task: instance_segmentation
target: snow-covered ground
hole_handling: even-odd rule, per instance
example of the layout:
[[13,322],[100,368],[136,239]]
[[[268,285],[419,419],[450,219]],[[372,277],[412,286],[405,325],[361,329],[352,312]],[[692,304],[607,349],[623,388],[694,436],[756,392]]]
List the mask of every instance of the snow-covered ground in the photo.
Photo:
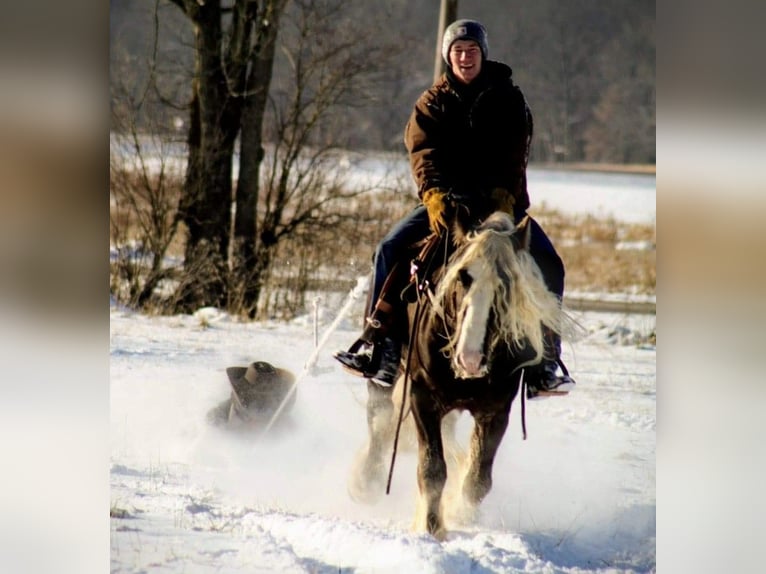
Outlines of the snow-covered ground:
[[[321,302],[319,329],[323,351],[315,354],[313,322],[309,316],[290,323],[246,324],[209,309],[194,316],[148,317],[112,307],[110,340],[111,568],[113,572],[542,572],[646,572],[655,567],[655,432],[656,410],[655,347],[640,342],[656,328],[654,315],[575,314],[590,334],[566,348],[564,357],[579,384],[569,397],[530,402],[527,406],[528,441],[522,441],[518,404],[494,467],[495,484],[475,525],[455,529],[443,543],[410,530],[416,490],[414,452],[401,452],[396,462],[391,493],[374,506],[356,505],[347,494],[346,483],[355,453],[366,437],[365,384],[337,367],[329,352],[349,345],[357,335],[356,306],[331,334],[328,330],[343,300]],[[233,436],[206,423],[205,413],[229,395],[226,366],[244,366],[260,359],[298,374],[297,398],[288,429],[262,436]],[[471,422],[465,414],[458,427],[463,440]],[[313,368],[303,368],[315,356]]]
[[[656,429],[656,351],[649,338],[656,328],[656,316],[573,312],[589,335],[565,347],[564,358],[579,385],[569,396],[527,404],[528,440],[522,441],[520,409],[517,403],[494,467],[494,485],[474,525],[454,527],[443,543],[410,529],[415,507],[415,453],[401,450],[395,465],[391,493],[372,507],[352,502],[346,487],[354,457],[366,438],[365,383],[341,370],[331,357],[332,350],[347,347],[358,336],[361,296],[355,300],[342,293],[321,300],[317,331],[310,315],[288,323],[250,323],[237,321],[213,309],[202,310],[194,316],[149,317],[110,306],[110,556],[112,572],[379,572],[383,573],[646,572],[656,569],[655,433]],[[655,177],[532,171],[529,178],[533,200],[568,213],[591,213],[631,221],[655,223]],[[206,413],[229,395],[226,367],[247,365],[253,361],[265,361],[298,374],[296,405],[285,420],[287,429],[276,425],[268,435],[234,436],[206,422]],[[359,180],[388,174],[378,161],[348,165]],[[466,414],[458,422],[459,437],[464,443],[471,423]]]

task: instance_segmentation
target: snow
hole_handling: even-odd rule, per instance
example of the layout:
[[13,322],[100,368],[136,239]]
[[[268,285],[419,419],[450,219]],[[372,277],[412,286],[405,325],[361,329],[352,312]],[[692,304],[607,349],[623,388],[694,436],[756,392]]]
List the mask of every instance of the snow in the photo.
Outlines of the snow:
[[[110,572],[259,572],[575,573],[648,572],[656,570],[656,499],[655,490],[656,382],[655,315],[571,311],[588,335],[564,346],[564,359],[579,385],[568,397],[529,402],[526,409],[527,441],[522,440],[519,402],[514,403],[511,420],[494,466],[494,486],[472,524],[451,524],[444,543],[410,529],[416,501],[415,452],[403,447],[396,460],[390,493],[373,506],[354,503],[345,488],[357,453],[366,439],[365,382],[343,371],[330,356],[333,350],[347,347],[357,337],[363,298],[357,289],[351,294],[322,295],[315,326],[312,313],[288,323],[240,321],[217,309],[206,308],[187,316],[149,317],[110,304],[109,440]],[[225,368],[261,360],[297,374],[296,403],[267,433],[235,433],[209,425],[205,414],[230,394]],[[608,176],[604,179],[574,178],[575,192],[560,174],[547,174],[537,184],[539,196],[571,213],[589,208],[596,215],[614,214],[631,221],[654,222],[654,178]],[[463,414],[458,423],[459,439],[464,445],[472,422]]]
[[540,206],[545,206],[567,214],[590,215],[602,218],[612,217],[620,221],[631,223],[654,224],[656,217],[656,175],[650,174],[602,173],[539,169],[532,168],[528,173],[528,184],[533,205],[533,210]]
[[[245,323],[209,309],[194,316],[148,317],[112,306],[110,314],[111,572],[167,571],[172,572],[582,572],[651,571],[655,563],[655,348],[615,334],[649,335],[655,327],[654,315],[574,314],[590,334],[566,348],[564,358],[580,384],[569,397],[530,402],[527,406],[528,441],[522,441],[517,404],[494,469],[495,484],[476,523],[454,529],[443,544],[410,529],[416,492],[414,452],[400,452],[394,471],[391,494],[372,507],[353,503],[345,489],[354,456],[366,437],[365,384],[336,366],[329,351],[349,345],[356,335],[355,306],[330,334],[331,320],[343,301],[326,303],[320,321],[324,353],[315,353],[312,320],[305,316],[291,323]],[[298,374],[297,401],[286,428],[275,426],[267,435],[234,435],[206,423],[206,412],[229,395],[225,367],[264,360]],[[471,422],[465,414],[459,421],[462,443]]]
[[[528,172],[528,185],[532,203],[532,215],[539,208],[551,208],[566,214],[579,215],[592,215],[603,218],[611,217],[629,223],[656,224],[656,176],[652,174],[584,171],[531,166]],[[404,153],[348,152],[325,159],[327,166],[351,188],[370,190],[406,190],[413,195],[416,191],[411,177],[408,159]],[[140,142],[145,155],[142,159],[148,170],[158,172],[162,166],[168,172],[182,176],[186,163],[185,146],[178,144],[161,144],[147,138],[141,138]],[[128,166],[138,169],[139,163],[130,145],[114,134],[110,134],[111,153],[119,154]],[[233,165],[233,177],[237,178],[239,170],[239,155],[235,154]]]
[[[629,223],[654,225],[656,217],[656,175],[650,174],[593,172],[533,167],[528,170],[528,185],[533,205],[531,211],[546,207],[568,214],[581,216],[592,215],[603,218],[611,217]],[[407,156],[389,154],[373,157],[355,153],[353,163],[349,160],[340,163],[347,168],[337,170],[344,173],[350,184],[369,189],[383,188],[400,189],[414,188],[409,171]]]

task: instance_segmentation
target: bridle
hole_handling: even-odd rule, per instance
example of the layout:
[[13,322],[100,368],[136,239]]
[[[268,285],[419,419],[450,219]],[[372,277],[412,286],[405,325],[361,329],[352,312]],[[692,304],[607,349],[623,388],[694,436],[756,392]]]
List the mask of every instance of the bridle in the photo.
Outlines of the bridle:
[[[416,335],[419,331],[426,306],[431,300],[431,283],[430,276],[436,261],[441,257],[442,268],[446,268],[449,258],[450,232],[448,230],[439,235],[433,234],[427,238],[424,246],[418,256],[410,262],[410,281],[401,294],[402,298],[415,304],[415,308],[409,331],[402,385],[402,396],[394,438],[393,448],[386,489],[386,494],[390,493],[391,484],[401,428],[405,415],[406,398],[409,390],[412,356],[416,341]],[[520,373],[519,389],[522,394],[521,403],[521,420],[523,441],[527,439],[526,420],[526,382],[524,378],[525,368]],[[457,209],[465,208],[469,212],[469,208],[452,197]],[[415,299],[410,297],[414,290]]]

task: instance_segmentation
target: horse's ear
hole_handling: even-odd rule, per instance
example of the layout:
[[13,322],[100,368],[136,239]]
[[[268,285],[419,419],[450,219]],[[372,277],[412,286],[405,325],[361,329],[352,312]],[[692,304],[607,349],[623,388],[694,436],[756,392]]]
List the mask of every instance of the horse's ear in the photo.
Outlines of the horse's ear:
[[529,215],[525,215],[517,225],[514,233],[519,239],[520,248],[523,250],[528,250],[531,242],[531,220]]

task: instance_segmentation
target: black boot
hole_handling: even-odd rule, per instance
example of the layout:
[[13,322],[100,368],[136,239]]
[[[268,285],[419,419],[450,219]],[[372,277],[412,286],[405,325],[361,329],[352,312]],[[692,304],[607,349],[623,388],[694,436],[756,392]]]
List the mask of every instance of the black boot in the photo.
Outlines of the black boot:
[[379,366],[376,373],[371,377],[374,382],[382,386],[391,386],[395,383],[399,370],[401,359],[401,344],[386,336],[379,344],[380,354]]
[[338,351],[333,355],[345,368],[353,374],[367,378],[375,378],[386,363],[381,361],[384,349],[388,347],[382,344],[387,338],[393,322],[391,311],[392,307],[384,302],[379,301],[371,316],[367,318],[365,327],[359,339],[346,351],[342,350]]
[[401,344],[388,337],[384,337],[378,343],[367,344],[358,352],[353,347],[348,351],[338,351],[333,355],[345,368],[353,374],[367,378],[382,386],[390,386],[394,384],[398,372],[401,355]]
[[353,347],[347,351],[342,350],[338,351],[333,355],[344,367],[347,370],[353,374],[367,378],[370,378],[377,373],[379,363],[380,353],[375,354],[373,344],[363,343],[362,350],[357,350]]
[[548,396],[560,396],[565,395],[574,388],[575,382],[565,371],[560,375],[557,373],[559,364],[554,360],[544,359],[542,364],[526,369],[524,378],[527,383],[527,399],[533,399]]
[[[545,396],[565,395],[574,388],[575,382],[570,376],[566,368],[560,360],[561,350],[561,337],[548,328],[544,326],[544,357],[540,364],[526,369],[525,376],[527,383],[527,398],[532,399]],[[562,374],[558,374],[558,367],[561,366]]]

